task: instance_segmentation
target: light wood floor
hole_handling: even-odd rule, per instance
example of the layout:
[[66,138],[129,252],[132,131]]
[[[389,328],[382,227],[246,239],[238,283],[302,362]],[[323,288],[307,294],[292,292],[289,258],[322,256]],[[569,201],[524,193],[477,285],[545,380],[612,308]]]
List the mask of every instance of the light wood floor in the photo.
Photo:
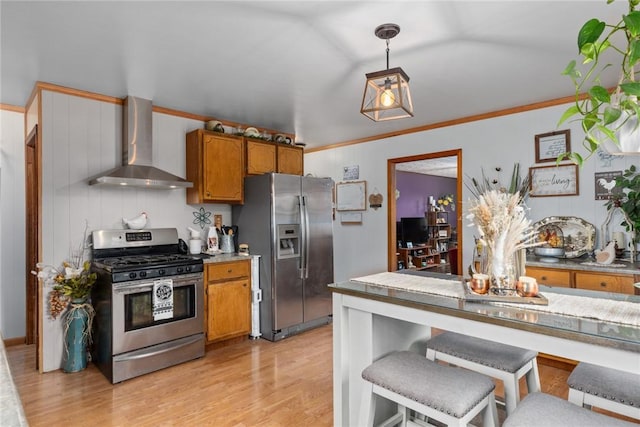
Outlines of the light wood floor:
[[[247,340],[224,347],[209,350],[203,358],[113,385],[91,364],[83,372],[68,374],[58,371],[40,374],[35,370],[35,351],[33,346],[20,345],[7,348],[7,356],[14,379],[22,400],[26,416],[31,426],[154,426],[165,425],[188,426],[331,426],[333,421],[332,400],[332,329],[329,325],[274,343],[264,340]],[[566,381],[569,371],[540,364],[540,372],[543,391],[566,399],[568,392]],[[496,393],[501,396],[502,389],[498,386]]]

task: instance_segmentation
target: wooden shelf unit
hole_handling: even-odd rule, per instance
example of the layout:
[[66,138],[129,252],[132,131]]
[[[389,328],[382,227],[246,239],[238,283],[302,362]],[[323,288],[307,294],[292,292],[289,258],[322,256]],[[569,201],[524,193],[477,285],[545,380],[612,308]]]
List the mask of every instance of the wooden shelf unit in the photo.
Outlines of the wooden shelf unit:
[[[404,268],[407,269],[423,270],[432,269],[441,269],[441,259],[440,254],[429,245],[417,245],[411,248],[398,248],[400,261],[404,262]],[[410,267],[410,260],[413,267]]]
[[427,233],[429,240],[427,244],[440,254],[441,259],[446,262],[441,264],[440,272],[451,273],[451,266],[449,254],[451,234],[451,226],[448,221],[448,212],[444,211],[425,212],[427,220]]

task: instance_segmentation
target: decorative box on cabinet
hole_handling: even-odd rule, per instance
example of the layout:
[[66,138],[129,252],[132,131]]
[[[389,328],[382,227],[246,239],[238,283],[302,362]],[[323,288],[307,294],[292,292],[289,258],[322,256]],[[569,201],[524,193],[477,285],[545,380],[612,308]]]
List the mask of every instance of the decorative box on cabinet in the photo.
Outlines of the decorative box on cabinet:
[[193,187],[187,189],[187,204],[212,203],[242,204],[244,200],[244,142],[243,137],[227,135],[201,129],[197,129],[187,134],[186,145],[187,180],[193,182]]
[[277,172],[280,173],[298,175],[302,176],[304,171],[303,166],[303,147],[292,146],[281,144],[277,144]]
[[246,138],[246,160],[247,162],[246,175],[260,175],[266,173],[276,172],[276,146],[274,143],[257,140],[250,138]]
[[251,282],[250,275],[251,269],[249,260],[221,262],[206,264],[205,283],[205,327],[206,341],[209,343],[242,336],[248,336],[251,331]]

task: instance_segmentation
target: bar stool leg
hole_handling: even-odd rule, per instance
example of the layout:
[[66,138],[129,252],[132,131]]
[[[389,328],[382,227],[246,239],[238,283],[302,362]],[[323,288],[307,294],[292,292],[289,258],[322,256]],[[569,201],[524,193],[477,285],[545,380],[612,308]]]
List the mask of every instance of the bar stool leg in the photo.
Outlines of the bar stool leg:
[[367,381],[364,387],[363,386],[361,401],[359,421],[360,420],[364,421],[364,426],[373,426],[374,419],[375,413],[376,399],[373,393],[373,385]]
[[491,426],[498,427],[498,419],[497,408],[495,398],[495,394],[492,392],[489,397],[488,406],[484,409],[483,414],[483,426]]
[[520,399],[519,381],[515,375],[510,375],[512,376],[502,378],[503,383],[504,387],[504,398],[506,409],[507,416],[515,410],[517,403]]
[[540,392],[541,390],[537,360],[535,357],[530,363],[532,364],[532,368],[526,374],[527,389],[529,394],[536,392]]

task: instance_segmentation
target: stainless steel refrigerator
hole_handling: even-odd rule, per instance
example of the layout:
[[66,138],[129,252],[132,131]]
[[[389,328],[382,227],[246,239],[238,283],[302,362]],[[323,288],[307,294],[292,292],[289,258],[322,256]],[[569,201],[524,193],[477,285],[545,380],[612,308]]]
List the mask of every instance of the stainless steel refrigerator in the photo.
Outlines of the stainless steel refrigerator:
[[233,223],[242,231],[241,243],[247,243],[251,254],[260,255],[260,287],[263,295],[260,304],[260,328],[262,337],[272,341],[276,341],[296,333],[331,322],[332,309],[331,296],[327,285],[333,282],[332,180],[328,178],[319,178],[274,173],[245,178],[245,205],[234,206],[232,212]]

